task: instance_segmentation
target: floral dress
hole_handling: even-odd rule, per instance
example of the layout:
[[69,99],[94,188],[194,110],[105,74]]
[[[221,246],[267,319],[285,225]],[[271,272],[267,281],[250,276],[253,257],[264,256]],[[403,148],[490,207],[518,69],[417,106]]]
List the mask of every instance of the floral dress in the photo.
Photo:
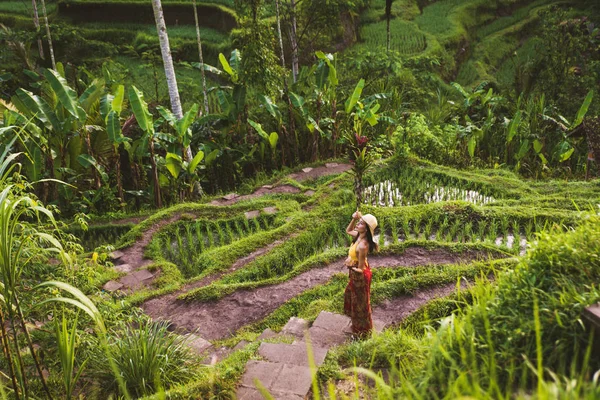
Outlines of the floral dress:
[[[345,290],[344,297],[344,312],[351,318],[352,324],[352,331],[354,335],[361,337],[367,336],[372,330],[373,325],[372,320],[372,314],[370,302],[370,290],[372,275],[368,262],[365,262],[365,267],[363,272],[356,272],[349,268],[349,282]],[[349,258],[351,258],[355,265],[359,265],[356,250],[357,241],[349,248]]]

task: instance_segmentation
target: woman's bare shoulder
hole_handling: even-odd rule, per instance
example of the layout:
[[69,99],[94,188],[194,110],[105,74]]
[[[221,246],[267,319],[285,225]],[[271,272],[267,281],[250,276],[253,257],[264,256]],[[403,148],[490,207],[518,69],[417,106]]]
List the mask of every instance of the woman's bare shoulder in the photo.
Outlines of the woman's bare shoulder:
[[357,250],[362,251],[368,252],[369,251],[369,247],[368,243],[364,240],[362,240],[357,246]]

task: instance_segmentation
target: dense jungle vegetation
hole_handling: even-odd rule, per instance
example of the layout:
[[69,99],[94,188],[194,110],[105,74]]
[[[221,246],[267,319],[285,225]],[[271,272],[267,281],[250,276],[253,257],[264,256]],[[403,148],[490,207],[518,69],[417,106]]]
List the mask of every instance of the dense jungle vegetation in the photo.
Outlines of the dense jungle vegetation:
[[287,323],[303,319],[311,327],[324,312],[342,314],[347,276],[338,268],[350,242],[344,230],[355,208],[377,215],[379,254],[373,256],[372,302],[374,315],[386,320],[386,328],[367,339],[327,347],[323,360],[308,365],[311,398],[434,399],[469,398],[600,398],[598,341],[588,307],[600,301],[600,2],[589,0],[190,0],[0,0],[0,398],[6,399],[163,399],[285,398],[274,386],[251,386],[248,375],[252,363],[265,362],[264,344],[292,344]]

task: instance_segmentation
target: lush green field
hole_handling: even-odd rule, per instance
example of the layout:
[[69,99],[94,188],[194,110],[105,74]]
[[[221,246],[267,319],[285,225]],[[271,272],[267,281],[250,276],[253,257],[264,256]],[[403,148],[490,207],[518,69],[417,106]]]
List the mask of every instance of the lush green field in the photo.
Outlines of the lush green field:
[[[427,46],[427,39],[424,33],[419,30],[414,23],[398,19],[393,19],[390,24],[390,34],[391,38],[390,45],[391,49],[407,56],[418,54],[426,50]],[[363,27],[361,35],[364,39],[364,47],[370,49],[381,48],[385,49],[387,38],[387,22],[380,22],[378,23],[370,24]]]
[[[9,0],[0,2],[0,13],[5,13],[18,14],[23,15],[32,16],[33,14],[32,6],[30,2],[22,1],[15,1]],[[46,7],[47,12],[51,14],[55,12],[57,7],[56,3],[47,2]],[[41,18],[42,15],[41,2],[38,6],[38,12]]]

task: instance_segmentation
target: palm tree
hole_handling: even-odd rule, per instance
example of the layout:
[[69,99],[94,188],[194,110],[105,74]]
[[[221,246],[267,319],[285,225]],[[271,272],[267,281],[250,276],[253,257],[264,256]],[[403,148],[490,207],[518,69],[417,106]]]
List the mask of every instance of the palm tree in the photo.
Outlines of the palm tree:
[[[166,78],[172,111],[175,116],[179,119],[183,118],[183,114],[182,109],[173,62],[171,54],[169,40],[163,13],[162,8],[161,0],[152,0],[152,3],[159,40]],[[192,160],[192,154],[189,146],[183,150],[188,160]]]
[[298,51],[297,34],[296,11],[296,5],[295,0],[290,0],[291,21],[290,30],[290,36],[292,56],[292,72],[293,78],[294,84],[297,79],[299,66]]
[[53,70],[56,70],[56,63],[54,55],[53,45],[52,40],[47,13],[45,4],[45,0],[41,0],[42,4],[42,10],[44,17],[45,22],[46,32],[49,48],[49,49],[52,65]]
[[[37,4],[36,0],[32,0],[33,15],[33,19],[37,34],[40,30],[39,16],[38,13]],[[41,38],[38,37],[38,48],[40,56],[40,58],[45,59],[42,42]]]
[[389,53],[390,47],[391,36],[390,29],[391,9],[393,1],[394,0],[386,0],[385,13],[387,24],[386,46],[386,48]]
[[[200,64],[204,64],[203,57],[199,24],[197,11],[196,0],[193,0],[194,13],[196,28],[197,40],[199,55],[199,60]],[[204,101],[204,109],[205,115],[209,115],[209,109],[207,93],[206,79],[205,72],[204,68],[201,68],[202,80],[203,91]]]

